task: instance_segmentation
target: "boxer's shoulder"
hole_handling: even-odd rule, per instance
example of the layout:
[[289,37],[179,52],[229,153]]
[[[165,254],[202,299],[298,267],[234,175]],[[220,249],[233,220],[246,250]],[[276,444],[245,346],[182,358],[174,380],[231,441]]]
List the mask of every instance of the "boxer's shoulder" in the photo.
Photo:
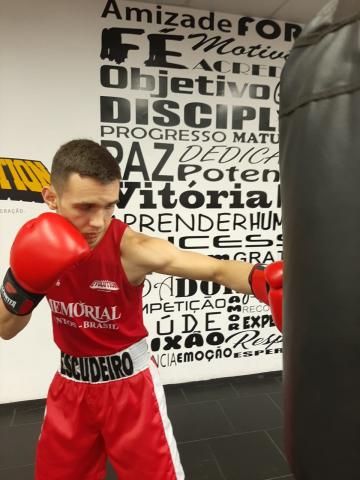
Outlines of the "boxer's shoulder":
[[139,256],[144,254],[154,241],[159,240],[155,238],[133,230],[129,227],[127,227],[122,237],[120,245],[120,250],[122,258],[126,257],[135,258]]
[[124,232],[120,245],[120,259],[129,282],[134,285],[138,285],[142,283],[145,277],[148,272],[148,268],[146,268],[148,261],[149,255],[146,253],[147,249],[146,245],[151,237],[135,231],[128,227]]

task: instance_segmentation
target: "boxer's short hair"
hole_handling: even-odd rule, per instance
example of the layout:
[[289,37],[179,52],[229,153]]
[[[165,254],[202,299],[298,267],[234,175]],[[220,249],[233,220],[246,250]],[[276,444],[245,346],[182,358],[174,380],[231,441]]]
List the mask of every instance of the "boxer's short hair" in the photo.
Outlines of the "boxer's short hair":
[[62,191],[69,177],[72,173],[76,173],[83,177],[90,177],[98,181],[103,184],[106,184],[116,180],[120,181],[121,177],[120,169],[118,163],[107,149],[94,141],[87,139],[76,139],[63,144],[57,151],[54,156],[51,171],[51,182],[57,191]]

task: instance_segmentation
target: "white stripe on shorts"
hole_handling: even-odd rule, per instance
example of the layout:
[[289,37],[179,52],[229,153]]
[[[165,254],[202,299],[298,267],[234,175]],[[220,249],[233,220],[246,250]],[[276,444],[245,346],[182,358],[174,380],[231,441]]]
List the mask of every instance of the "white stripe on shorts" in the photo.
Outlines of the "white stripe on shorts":
[[158,369],[151,360],[149,368],[153,380],[154,390],[157,400],[159,408],[160,414],[163,424],[166,437],[169,447],[174,467],[177,480],[184,480],[185,478],[184,472],[180,460],[179,455],[175,438],[174,438],[172,426],[168,417],[164,389],[160,379]]

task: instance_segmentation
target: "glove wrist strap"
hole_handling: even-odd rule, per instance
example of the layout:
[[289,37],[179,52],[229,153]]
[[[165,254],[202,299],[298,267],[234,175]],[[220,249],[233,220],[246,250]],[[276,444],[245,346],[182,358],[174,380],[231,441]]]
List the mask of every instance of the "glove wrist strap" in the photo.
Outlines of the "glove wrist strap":
[[250,272],[248,281],[252,291],[255,297],[264,303],[269,304],[268,297],[268,287],[265,280],[264,271],[267,265],[259,263],[254,266]]
[[9,268],[5,276],[0,289],[1,297],[5,306],[10,313],[21,316],[29,314],[38,304],[45,295],[32,293],[28,292],[21,287],[17,281]]

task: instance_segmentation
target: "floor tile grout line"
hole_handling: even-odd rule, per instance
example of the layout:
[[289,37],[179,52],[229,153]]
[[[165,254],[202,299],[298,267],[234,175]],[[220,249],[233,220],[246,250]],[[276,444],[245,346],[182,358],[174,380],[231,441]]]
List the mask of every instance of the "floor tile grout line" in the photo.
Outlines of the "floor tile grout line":
[[[189,401],[183,388],[181,386],[179,389],[181,393],[184,400],[185,400],[185,404],[188,404],[189,402]],[[166,393],[165,391],[165,395],[166,397]]]
[[267,394],[267,396],[275,406],[282,414],[284,413],[283,410],[271,396],[271,394]]
[[230,426],[233,430],[235,432],[236,432],[236,428],[234,424],[233,424],[231,420],[226,413],[224,408],[222,404],[218,401],[215,403],[217,403],[220,409],[227,421]]
[[0,406],[0,411],[3,410],[11,409],[15,408],[20,409],[20,410],[25,409],[25,410],[44,406],[45,408],[46,398],[42,398],[44,399],[29,400],[17,401],[1,403]]
[[[184,389],[184,395],[189,404],[195,404],[204,402],[209,401],[211,401],[207,398],[203,400],[191,401],[190,397],[186,393]],[[221,385],[231,385],[230,382],[226,383],[225,382]],[[219,400],[219,398],[214,398],[216,399],[212,399],[215,401]],[[222,397],[225,398],[229,398],[227,397]],[[166,390],[165,393],[166,395]],[[206,387],[205,388],[206,390]]]
[[203,403],[207,403],[218,402],[223,400],[227,400],[236,399],[236,400],[246,398],[262,397],[266,397],[269,395],[279,393],[278,391],[270,391],[272,392],[267,392],[251,394],[239,395],[235,397],[225,397],[214,399],[207,399],[195,401],[190,401],[190,399],[187,403],[183,404],[185,403],[169,404],[172,406],[176,407],[180,407],[186,405],[199,405]]
[[[257,376],[255,383],[260,383],[268,378],[276,381],[276,383],[282,382],[282,379],[278,377],[282,374],[282,370],[277,370],[274,372],[267,372],[260,374],[252,374],[242,375],[238,376],[224,377],[220,377],[216,379],[210,379],[198,381],[181,383],[177,384],[164,384],[164,388],[173,387],[181,389],[184,385],[188,388],[190,386],[199,386],[205,384],[215,386],[219,384],[233,384],[233,382],[237,382],[241,379],[240,384],[248,377],[250,379]],[[259,375],[263,376],[259,379]]]
[[[180,445],[184,445],[194,443],[218,439],[223,439],[250,434],[261,433],[267,431],[263,429],[257,429],[259,430],[254,430],[243,432],[238,432],[236,431],[232,433],[227,434],[215,435],[210,437],[206,437],[194,440],[179,441],[178,439],[177,443]],[[279,426],[269,430],[274,430],[282,427],[280,426]]]
[[214,461],[222,478],[220,479],[222,480],[226,480],[226,478],[218,461],[218,459],[215,453],[212,448],[210,443],[207,441],[206,443],[211,454],[212,458]]
[[268,431],[264,430],[264,431],[266,435],[270,440],[272,444],[273,444],[284,459],[287,463],[287,459],[284,452],[282,450],[272,438]]
[[38,425],[43,423],[43,419],[40,420],[36,422],[17,423],[15,423],[10,427],[13,428],[29,425]]
[[0,466],[0,472],[3,471],[17,469],[33,466],[36,464],[32,463],[31,464],[27,464],[12,466]]
[[239,393],[235,387],[232,382],[229,382],[229,383],[231,386],[234,392],[235,392],[236,398],[240,398],[240,397]]
[[[236,390],[236,392],[239,398],[248,397],[258,396],[270,394],[276,394],[281,393],[281,390],[269,390],[261,392],[251,393],[240,393]],[[236,388],[234,385],[234,389],[236,389]]]
[[12,416],[10,421],[10,425],[8,426],[13,427],[14,421],[15,421],[16,413],[16,408],[14,408]]
[[17,406],[17,409],[21,414],[28,414],[30,412],[35,412],[39,410],[43,410],[45,409],[45,405],[43,406],[39,406],[28,408],[19,409]]
[[287,474],[284,476],[280,476],[282,477],[276,476],[278,477],[272,477],[264,480],[276,480],[287,479],[291,479],[292,477],[292,475],[291,474]]

